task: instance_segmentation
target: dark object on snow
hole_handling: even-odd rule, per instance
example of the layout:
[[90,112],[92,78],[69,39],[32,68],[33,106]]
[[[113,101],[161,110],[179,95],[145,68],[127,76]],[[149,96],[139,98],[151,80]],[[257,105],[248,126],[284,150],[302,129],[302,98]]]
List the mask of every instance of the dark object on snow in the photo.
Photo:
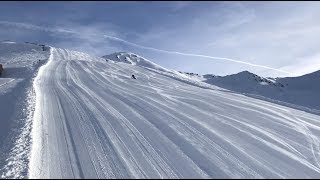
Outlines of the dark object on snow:
[[38,46],[42,47],[42,51],[45,51],[46,50],[45,45],[42,45],[42,44]]
[[0,65],[0,77],[2,75],[3,69],[3,65],[1,63]]
[[137,79],[136,78],[133,74],[132,77],[133,79]]

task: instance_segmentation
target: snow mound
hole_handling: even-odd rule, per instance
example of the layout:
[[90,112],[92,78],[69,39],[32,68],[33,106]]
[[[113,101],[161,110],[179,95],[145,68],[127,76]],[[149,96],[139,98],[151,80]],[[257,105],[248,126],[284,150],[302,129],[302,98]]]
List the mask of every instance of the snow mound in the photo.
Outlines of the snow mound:
[[7,40],[0,42],[0,64],[2,64],[4,69],[0,78],[0,161],[0,178],[23,178],[27,171],[28,165],[29,150],[31,140],[29,135],[31,130],[32,120],[32,116],[34,105],[35,96],[32,86],[32,82],[37,73],[38,68],[43,64],[46,63],[50,53],[49,47],[34,43],[18,43]]

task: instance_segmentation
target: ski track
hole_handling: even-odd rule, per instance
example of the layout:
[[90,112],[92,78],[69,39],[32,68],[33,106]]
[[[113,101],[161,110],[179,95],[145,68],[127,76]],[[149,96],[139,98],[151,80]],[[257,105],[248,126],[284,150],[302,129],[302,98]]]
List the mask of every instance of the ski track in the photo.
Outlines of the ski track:
[[[37,99],[32,136],[33,142],[29,173],[29,178],[315,178],[320,176],[320,150],[319,146],[320,124],[320,117],[316,115],[233,93],[200,88],[141,67],[118,63],[111,63],[90,59],[84,55],[73,51],[52,48],[51,56],[47,65],[45,65],[35,82]],[[130,79],[131,74],[136,74],[137,80]]]

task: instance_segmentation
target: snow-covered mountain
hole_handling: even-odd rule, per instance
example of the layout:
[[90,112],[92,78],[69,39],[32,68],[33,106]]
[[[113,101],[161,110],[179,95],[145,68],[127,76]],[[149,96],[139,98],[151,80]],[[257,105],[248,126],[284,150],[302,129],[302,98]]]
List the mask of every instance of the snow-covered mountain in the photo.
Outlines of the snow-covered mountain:
[[[42,51],[41,46],[33,45],[25,49],[18,44],[11,43],[11,48],[0,44],[0,49],[6,47],[9,52],[3,61],[6,72],[12,66],[26,67],[29,71],[11,70],[11,72],[19,72],[16,76],[10,73],[1,78],[0,91],[0,108],[1,128],[1,136],[5,136],[2,131],[13,132],[13,136],[6,136],[4,142],[12,138],[15,142],[13,148],[9,143],[1,144],[0,178],[164,178],[316,178],[320,176],[320,116],[315,114],[232,92],[205,82],[208,77],[195,74],[180,73],[172,70],[167,70],[139,56],[129,53],[119,53],[103,58],[93,57],[85,53],[52,47],[47,51]],[[10,121],[20,121],[18,128],[10,125]],[[10,112],[24,112],[28,115],[11,115]],[[0,58],[7,51],[0,51]],[[244,77],[251,76],[250,73],[244,73]],[[10,80],[20,82],[12,85]],[[131,79],[133,73],[138,79]],[[38,62],[39,57],[46,58]],[[279,80],[266,79],[274,82]],[[43,66],[40,62],[46,62]]]
[[158,65],[150,61],[145,58],[140,56],[133,53],[127,52],[117,52],[109,55],[102,56],[102,58],[116,62],[121,62],[139,66],[153,69],[169,72],[169,70]]
[[133,53],[122,52],[119,52],[107,55],[102,58],[116,62],[121,62],[148,68],[153,69],[160,70],[173,77],[195,84],[205,87],[205,86],[202,82],[220,87],[229,90],[261,98],[268,98],[276,101],[279,103],[290,103],[296,107],[295,105],[313,109],[320,110],[320,97],[318,93],[320,89],[320,84],[315,82],[320,81],[319,75],[320,71],[312,73],[299,77],[275,78],[264,78],[248,71],[243,71],[235,74],[224,76],[219,76],[211,74],[201,75],[194,73],[169,70],[162,67],[140,56]]
[[265,78],[249,72],[248,71],[244,71],[239,73],[231,75],[223,76],[217,76],[208,74],[203,76],[203,80],[201,81],[211,84],[237,92],[250,94],[257,95],[297,105],[320,110],[320,98],[319,94],[320,90],[320,71],[315,72],[298,77],[274,78]]
[[144,68],[150,71],[153,71],[158,73],[186,83],[190,84],[204,88],[215,89],[221,89],[218,87],[209,85],[206,83],[200,81],[205,79],[202,78],[200,79],[195,78],[195,76],[191,76],[186,73],[182,73],[174,70],[170,70],[162,67],[160,65],[156,64],[149,60],[133,53],[127,52],[116,52],[108,55],[102,56],[102,58],[109,62],[122,63],[124,63]]

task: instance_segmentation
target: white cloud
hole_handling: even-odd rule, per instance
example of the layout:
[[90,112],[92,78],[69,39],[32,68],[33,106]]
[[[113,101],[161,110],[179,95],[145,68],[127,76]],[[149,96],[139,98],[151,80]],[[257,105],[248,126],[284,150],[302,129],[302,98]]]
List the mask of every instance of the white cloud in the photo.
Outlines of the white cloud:
[[66,23],[67,25],[63,27],[45,27],[32,24],[28,23],[14,22],[4,21],[0,21],[0,25],[10,26],[19,29],[28,29],[29,34],[38,34],[30,32],[35,31],[47,32],[51,36],[61,39],[59,41],[53,42],[55,46],[64,48],[68,48],[79,51],[83,51],[93,55],[104,55],[121,49],[120,47],[116,47],[110,43],[110,42],[103,38],[103,34],[106,33],[116,36],[119,34],[114,31],[111,31],[110,25],[106,24],[96,24],[89,26],[71,23]]
[[[317,37],[320,32],[320,26],[317,19],[320,18],[320,3],[304,2],[242,2],[222,2],[217,9],[217,4],[208,2],[207,5],[212,6],[211,10],[207,10],[195,13],[189,19],[187,23],[179,23],[179,20],[174,26],[166,24],[156,25],[148,30],[149,32],[142,34],[137,41],[149,46],[155,46],[161,49],[174,49],[180,52],[185,52],[193,54],[204,54],[211,56],[227,57],[233,59],[246,59],[248,63],[257,64],[261,64],[286,71],[299,73],[299,69],[294,69],[295,64],[302,64],[307,61],[309,65],[316,63],[309,58],[304,58],[314,54],[319,51],[320,43]],[[229,63],[222,64],[216,63],[204,63],[195,57],[193,61],[197,66],[193,71],[201,73],[236,73],[234,69],[243,70],[243,66],[239,66]],[[286,76],[287,74],[266,70],[263,68],[250,68],[254,73],[261,74],[265,76]],[[181,60],[186,66],[191,67],[191,60]],[[163,59],[164,61],[177,60],[177,55],[170,58]],[[293,68],[286,69],[289,66]]]
[[[181,62],[180,67],[188,67],[192,71],[199,73],[230,74],[244,69],[245,67],[255,73],[267,76],[283,76],[288,74],[280,73],[273,70],[294,72],[300,73],[299,64],[306,62],[311,66],[304,71],[312,70],[311,65],[317,63],[315,54],[319,51],[320,43],[317,38],[320,30],[317,20],[320,16],[320,4],[308,2],[261,2],[206,2],[204,10],[191,11],[193,6],[200,7],[202,3],[192,2],[192,5],[178,2],[170,5],[172,14],[165,17],[173,18],[168,21],[155,22],[147,29],[143,29],[144,34],[137,35],[135,29],[121,29],[109,24],[100,24],[82,25],[67,21],[58,24],[63,28],[50,29],[46,28],[42,30],[55,34],[63,34],[67,38],[79,38],[85,49],[99,45],[102,50],[108,46],[115,47],[114,40],[125,43],[137,49],[146,49],[138,52],[149,54],[150,59],[159,59],[157,63],[174,64],[176,66],[166,67],[174,69],[180,66],[176,63],[167,63],[171,61]],[[35,26],[27,26],[19,23],[20,27],[40,30]],[[119,38],[101,38],[104,34]],[[166,54],[162,60],[159,51]],[[205,61],[204,57],[208,59],[215,59],[215,61]],[[219,59],[224,59],[226,63],[220,63]],[[248,68],[248,65],[258,68]],[[64,44],[70,46],[70,42]],[[237,62],[243,59],[246,61]],[[190,10],[186,13],[185,9]],[[181,14],[186,15],[184,18]]]
[[300,76],[306,74],[316,71],[320,70],[320,53],[318,53],[316,54],[311,56],[305,57],[300,58],[296,63],[294,62],[293,64],[283,67],[284,70],[293,72],[297,75],[295,76]]

